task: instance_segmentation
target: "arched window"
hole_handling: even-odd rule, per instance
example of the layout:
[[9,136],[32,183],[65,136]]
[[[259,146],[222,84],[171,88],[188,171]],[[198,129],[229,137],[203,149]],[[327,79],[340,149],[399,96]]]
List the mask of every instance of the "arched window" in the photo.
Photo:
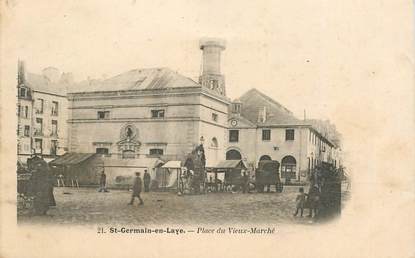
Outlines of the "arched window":
[[259,160],[261,161],[266,160],[272,160],[270,156],[266,155],[262,155],[264,156],[261,156]]
[[290,178],[288,179],[294,178],[292,179],[296,178],[296,159],[292,156],[286,156],[282,159],[281,164],[281,177],[286,178]]
[[226,152],[226,160],[241,160],[242,158],[242,157],[239,151],[235,150],[230,150]]
[[216,137],[213,137],[211,141],[211,147],[216,148],[218,148],[218,142]]

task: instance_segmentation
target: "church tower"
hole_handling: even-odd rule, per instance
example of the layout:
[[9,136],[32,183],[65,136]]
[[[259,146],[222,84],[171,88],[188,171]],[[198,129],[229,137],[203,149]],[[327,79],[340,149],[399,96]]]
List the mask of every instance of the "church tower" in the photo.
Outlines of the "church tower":
[[199,83],[203,86],[215,91],[221,95],[226,96],[225,85],[225,79],[223,74],[222,76],[220,67],[221,63],[221,51],[225,50],[226,46],[224,40],[212,38],[206,38],[201,40],[200,41],[199,47],[203,52],[202,69],[201,74],[199,78]]

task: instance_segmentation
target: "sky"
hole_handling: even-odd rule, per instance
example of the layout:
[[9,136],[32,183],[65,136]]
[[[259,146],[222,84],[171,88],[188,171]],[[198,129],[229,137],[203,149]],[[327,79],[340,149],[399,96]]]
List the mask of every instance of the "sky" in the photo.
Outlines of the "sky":
[[[200,72],[201,52],[198,47],[198,40],[203,37],[218,37],[226,40],[227,47],[222,56],[222,71],[226,78],[227,95],[232,99],[255,87],[293,111],[301,119],[306,109],[307,118],[330,119],[347,140],[349,136],[355,145],[359,140],[372,137],[389,117],[402,109],[397,106],[387,110],[379,103],[393,99],[409,100],[408,95],[400,91],[393,91],[392,86],[398,84],[401,78],[411,78],[410,68],[413,58],[405,40],[412,25],[396,26],[395,22],[411,15],[410,10],[394,15],[384,11],[393,8],[404,7],[404,1],[339,1],[317,0],[279,1],[262,0],[256,1],[181,0],[167,1],[116,0],[99,1],[95,0],[45,1],[9,0],[5,15],[5,29],[3,35],[10,36],[3,41],[6,57],[17,62],[17,58],[24,59],[29,72],[39,73],[44,67],[53,66],[64,72],[72,72],[77,79],[109,77],[137,68],[168,67],[196,80]],[[396,46],[396,51],[388,51],[388,45]]]
[[[40,72],[43,67],[54,66],[65,72],[72,72],[77,80],[115,75],[135,68],[158,67],[168,67],[194,79],[199,76],[201,57],[201,52],[198,48],[198,40],[203,37],[219,37],[226,40],[227,48],[223,54],[222,70],[226,77],[228,96],[234,99],[249,89],[254,87],[270,95],[302,117],[305,108],[311,116],[329,118],[329,108],[322,103],[316,106],[312,100],[320,99],[324,91],[332,91],[344,85],[333,85],[323,80],[325,67],[329,64],[324,50],[337,35],[324,36],[327,25],[326,19],[331,19],[328,7],[324,8],[313,1],[280,5],[272,1],[261,1],[257,3],[234,1],[157,1],[148,2],[127,0],[115,1],[42,1],[38,4],[15,0],[14,7],[18,22],[15,26],[19,41],[19,57],[26,61],[29,71]],[[320,9],[315,15],[310,15],[310,8]]]

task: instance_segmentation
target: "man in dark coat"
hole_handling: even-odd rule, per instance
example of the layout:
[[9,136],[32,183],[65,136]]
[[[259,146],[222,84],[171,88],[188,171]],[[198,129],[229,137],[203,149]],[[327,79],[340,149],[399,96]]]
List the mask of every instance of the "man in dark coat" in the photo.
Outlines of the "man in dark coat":
[[100,178],[100,185],[99,192],[108,192],[106,188],[106,175],[104,171],[102,171]]
[[144,185],[145,192],[149,192],[149,187],[151,179],[150,175],[146,169],[143,177]]
[[249,177],[246,172],[245,169],[242,173],[242,183],[241,181],[242,187],[242,193],[249,193],[250,189],[249,191]]
[[140,173],[138,172],[135,173],[136,176],[134,180],[133,186],[132,189],[133,192],[132,193],[131,201],[130,201],[129,205],[133,205],[134,199],[136,196],[140,201],[139,205],[143,205],[144,203],[140,196],[140,195],[142,188],[142,181],[140,177]]

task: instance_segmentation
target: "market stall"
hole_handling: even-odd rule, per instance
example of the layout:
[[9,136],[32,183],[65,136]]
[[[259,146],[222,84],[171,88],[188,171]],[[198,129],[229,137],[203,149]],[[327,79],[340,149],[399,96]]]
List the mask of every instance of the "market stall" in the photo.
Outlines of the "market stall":
[[161,188],[165,190],[168,189],[179,189],[180,179],[182,169],[181,165],[181,161],[168,161],[167,163],[162,166],[162,168],[161,172],[157,177]]
[[[242,170],[246,170],[247,167],[242,160],[224,160],[219,162],[215,165],[214,165],[208,169],[208,173],[213,173],[214,177],[212,181],[215,191],[226,191],[229,187],[238,186],[242,184]],[[221,181],[220,177],[223,178]]]

